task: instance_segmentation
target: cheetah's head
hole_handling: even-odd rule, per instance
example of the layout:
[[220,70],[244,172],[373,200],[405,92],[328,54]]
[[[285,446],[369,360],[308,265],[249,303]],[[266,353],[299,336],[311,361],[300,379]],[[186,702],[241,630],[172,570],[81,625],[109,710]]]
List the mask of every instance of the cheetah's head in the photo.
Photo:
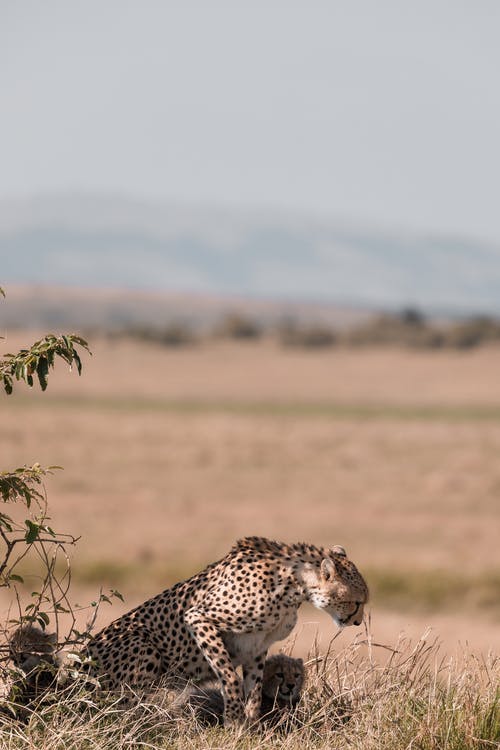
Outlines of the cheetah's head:
[[335,621],[340,628],[349,625],[361,625],[363,618],[364,606],[368,600],[368,588],[365,581],[353,562],[349,560],[343,547],[335,546],[329,552],[328,556],[322,560],[318,571],[317,567],[313,574],[306,577],[309,600],[317,607],[328,613]]
[[23,625],[16,630],[9,639],[9,647],[10,657],[16,666],[20,667],[26,670],[43,661],[53,665],[56,661],[55,654],[57,642],[57,635],[54,633],[47,633],[37,626],[31,625]]
[[283,654],[277,654],[267,659],[264,666],[262,690],[263,696],[279,706],[284,706],[295,705],[298,701],[300,697],[304,680],[304,667],[302,659],[289,657]]

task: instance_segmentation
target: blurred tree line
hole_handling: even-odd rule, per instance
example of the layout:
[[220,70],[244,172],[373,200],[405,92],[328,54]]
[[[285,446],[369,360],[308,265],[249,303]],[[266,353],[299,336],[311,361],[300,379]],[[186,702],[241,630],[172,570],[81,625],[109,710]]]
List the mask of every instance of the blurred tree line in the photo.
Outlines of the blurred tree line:
[[426,349],[450,348],[459,349],[469,349],[485,344],[500,343],[500,320],[489,316],[474,316],[453,322],[439,323],[432,321],[416,308],[409,307],[395,313],[381,313],[364,322],[347,328],[334,326],[323,322],[305,323],[292,317],[283,319],[278,323],[264,323],[238,311],[231,311],[222,316],[210,331],[201,333],[190,324],[181,320],[161,325],[129,325],[109,334],[110,337],[133,338],[173,347],[188,346],[212,339],[255,340],[266,337],[274,339],[282,345],[288,347],[323,348],[336,346],[357,347],[380,346],[399,346]]

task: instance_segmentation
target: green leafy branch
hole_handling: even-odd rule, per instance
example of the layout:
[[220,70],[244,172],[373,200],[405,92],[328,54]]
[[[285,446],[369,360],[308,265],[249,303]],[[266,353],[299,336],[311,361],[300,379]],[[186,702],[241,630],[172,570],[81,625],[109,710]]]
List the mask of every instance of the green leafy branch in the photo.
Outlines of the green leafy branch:
[[0,376],[6,393],[10,395],[13,390],[14,380],[18,381],[23,380],[32,388],[35,373],[43,392],[47,387],[49,370],[54,367],[56,357],[60,357],[71,367],[75,364],[79,375],[81,374],[82,366],[80,355],[76,347],[78,345],[91,354],[88,343],[81,337],[73,334],[58,336],[50,334],[36,342],[28,349],[21,349],[17,354],[6,354],[4,359],[0,360]]
[[[34,543],[48,538],[52,540],[56,539],[56,535],[51,527],[47,525],[47,513],[45,492],[43,486],[43,478],[59,467],[42,468],[39,464],[35,464],[31,467],[25,466],[10,472],[0,472],[0,495],[3,503],[11,503],[22,502],[29,510],[34,503],[37,508],[36,514],[21,522],[17,521],[10,515],[0,511],[0,541],[0,548],[4,547],[3,553],[4,557],[0,564],[0,586],[10,585],[11,576],[3,577],[8,568],[12,554],[17,545],[22,544],[26,552],[26,547]],[[20,580],[17,575],[11,580]]]
[[26,466],[18,468],[11,472],[0,472],[0,491],[1,499],[6,503],[21,500],[29,509],[33,501],[39,503],[44,501],[44,495],[41,490],[44,477],[62,467],[54,466],[43,468],[37,463],[30,467]]
[[[72,620],[66,642],[80,643],[87,639],[95,623],[99,606],[122,596],[112,589],[108,595],[100,592],[99,598],[90,605],[94,613],[85,631],[76,630],[76,612],[83,608],[78,605],[72,606],[69,596],[71,581],[70,550],[78,542],[78,537],[57,532],[51,527],[44,482],[45,478],[61,467],[51,466],[44,468],[36,463],[31,466],[26,465],[11,471],[0,472],[0,586],[10,590],[18,611],[18,617],[6,622],[6,632],[10,627],[33,623],[44,629],[53,620],[59,642],[59,619],[61,615]],[[0,389],[2,384],[7,394],[12,394],[15,383],[22,380],[32,387],[36,376],[43,392],[47,387],[49,373],[58,356],[81,374],[82,366],[79,348],[91,353],[87,343],[81,336],[48,334],[27,349],[22,349],[16,354],[6,354],[0,361]],[[0,663],[9,659],[10,650],[7,643],[0,647]],[[33,587],[32,580],[36,581],[36,590],[31,592],[30,602],[25,606],[26,593]],[[14,506],[11,515],[4,512],[7,503]],[[0,297],[5,297],[5,291],[0,287]]]
[[[65,613],[74,616],[68,595],[71,578],[69,559],[67,548],[75,545],[79,539],[71,535],[58,533],[51,527],[47,510],[47,502],[43,480],[60,467],[54,466],[43,468],[38,464],[18,468],[13,471],[0,473],[0,501],[16,505],[21,504],[30,510],[29,518],[16,517],[0,511],[0,586],[12,590],[19,607],[19,617],[13,623],[35,623],[44,629],[53,615],[57,626],[59,614]],[[36,591],[31,592],[31,601],[21,613],[21,601],[23,595],[18,588],[27,586],[20,570],[21,563],[33,571],[40,571],[34,576],[37,580]],[[33,579],[32,571],[29,579]]]

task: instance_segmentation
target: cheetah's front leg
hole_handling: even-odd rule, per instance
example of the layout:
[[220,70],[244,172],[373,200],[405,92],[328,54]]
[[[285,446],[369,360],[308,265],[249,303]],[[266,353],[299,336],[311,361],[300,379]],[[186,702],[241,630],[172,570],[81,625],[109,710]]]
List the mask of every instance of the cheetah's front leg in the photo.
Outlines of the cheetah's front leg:
[[245,713],[248,719],[252,721],[257,721],[260,717],[262,698],[262,686],[264,666],[267,651],[265,651],[256,656],[253,662],[248,664],[243,664],[243,671],[245,698],[246,700]]
[[224,644],[219,628],[201,611],[197,609],[186,610],[184,617],[186,625],[202,653],[219,679],[224,700],[224,724],[241,723],[244,719],[244,703],[243,686],[239,677],[232,664],[231,659]]

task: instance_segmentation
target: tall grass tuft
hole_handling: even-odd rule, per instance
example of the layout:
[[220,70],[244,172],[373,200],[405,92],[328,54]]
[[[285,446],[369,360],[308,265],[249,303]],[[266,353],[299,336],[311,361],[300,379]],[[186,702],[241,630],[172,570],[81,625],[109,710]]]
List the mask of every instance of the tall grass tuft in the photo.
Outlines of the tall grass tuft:
[[7,750],[33,749],[40,750],[102,750],[117,749],[241,750],[273,748],[300,750],[306,748],[364,750],[483,750],[500,747],[500,660],[493,655],[477,656],[464,651],[454,656],[441,656],[438,642],[425,636],[415,643],[402,638],[392,646],[375,644],[368,634],[335,654],[333,642],[329,653],[322,656],[312,653],[307,661],[308,679],[300,704],[283,726],[261,724],[257,727],[236,729],[202,728],[192,716],[175,710],[171,690],[160,689],[148,695],[137,696],[133,705],[124,704],[120,697],[86,691],[78,681],[56,694],[49,694],[28,710],[24,723],[5,713],[0,720],[0,748]]

